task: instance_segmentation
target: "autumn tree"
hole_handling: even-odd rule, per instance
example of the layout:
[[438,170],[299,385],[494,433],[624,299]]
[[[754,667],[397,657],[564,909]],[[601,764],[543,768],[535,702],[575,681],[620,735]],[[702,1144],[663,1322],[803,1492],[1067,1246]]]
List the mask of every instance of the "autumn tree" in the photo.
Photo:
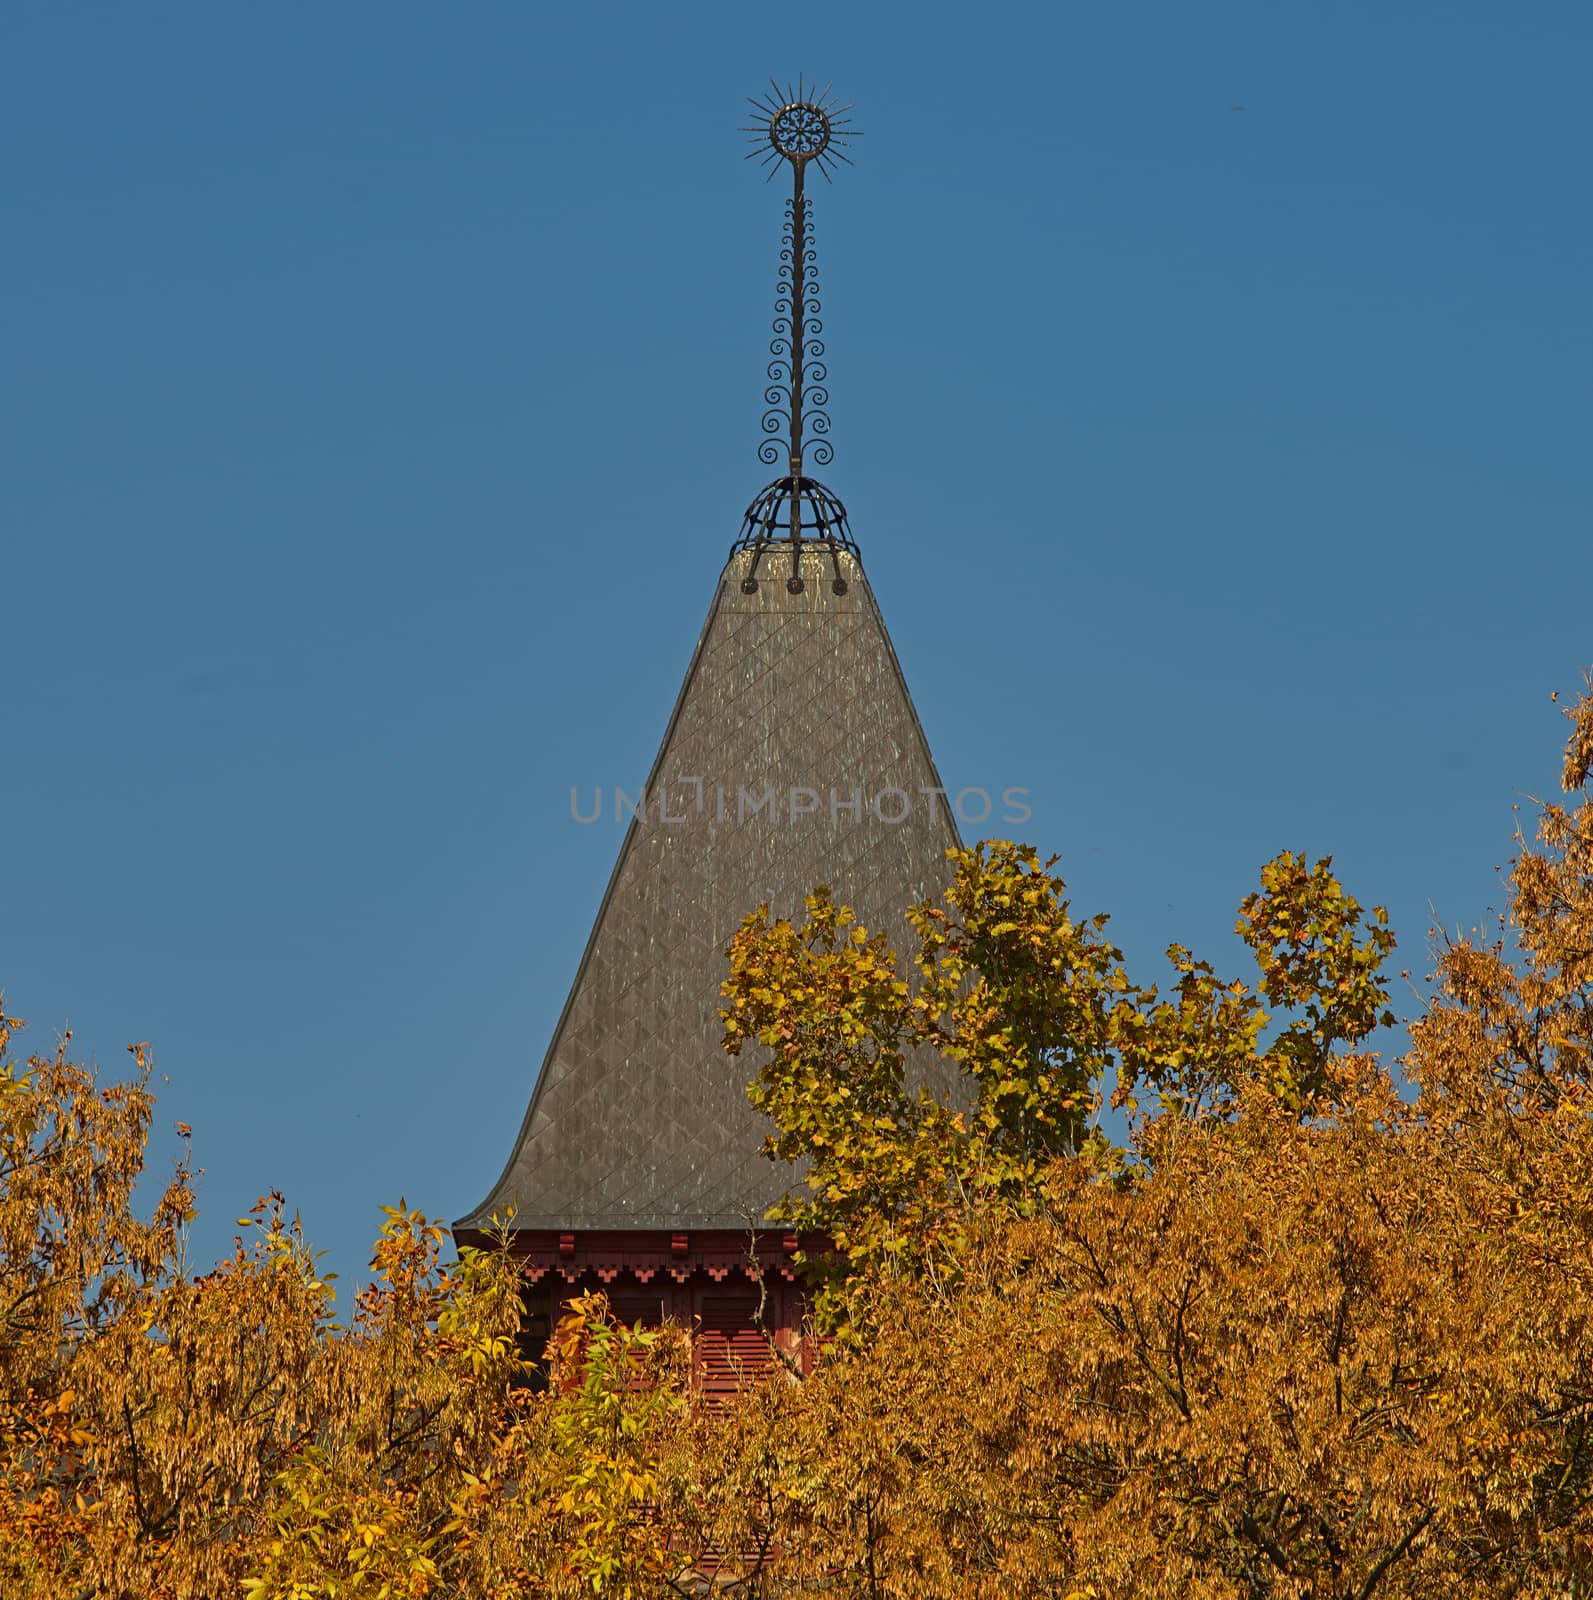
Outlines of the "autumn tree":
[[9,1049],[18,1025],[0,1020],[0,1591],[10,1600],[111,1596],[155,1600],[341,1600],[345,1597],[653,1595],[658,1580],[691,1564],[642,1510],[685,1387],[684,1333],[622,1328],[599,1298],[572,1306],[547,1357],[556,1381],[541,1391],[521,1381],[519,1275],[505,1250],[473,1252],[443,1263],[444,1229],[404,1205],[389,1209],[371,1261],[373,1280],[339,1324],[332,1286],[280,1196],[267,1196],[243,1219],[231,1257],[197,1277],[186,1268],[181,1232],[194,1213],[188,1162],[183,1160],[142,1221],[134,1202],[153,1104],[143,1046],[132,1080],[104,1085],[65,1052],[19,1061]]
[[[1006,844],[958,853],[945,908],[919,908],[915,985],[884,946],[820,894],[802,927],[755,916],[736,940],[726,992],[727,1046],[765,1052],[754,1098],[777,1120],[770,1153],[810,1164],[790,1213],[835,1241],[827,1314],[850,1334],[765,1430],[747,1495],[768,1479],[786,1569],[859,1595],[1236,1597],[1567,1596],[1593,1592],[1593,1341],[1593,1141],[1588,1079],[1593,1033],[1593,701],[1572,706],[1563,803],[1546,806],[1513,865],[1510,904],[1496,939],[1444,942],[1407,1058],[1390,1068],[1367,1050],[1388,1009],[1382,968],[1393,946],[1382,911],[1364,912],[1323,863],[1288,854],[1267,866],[1237,925],[1259,968],[1252,982],[1226,981],[1182,947],[1168,952],[1179,976],[1167,997],[1127,981],[1098,921],[1073,918],[1062,885],[1032,853]],[[964,1070],[961,1100],[939,1105],[904,1088],[908,1051],[936,1049]],[[1132,1118],[1125,1147],[1079,1128],[1079,1112],[1110,1087]]]
[[[1135,1107],[1141,1085],[1186,1120],[1228,1109],[1243,1086],[1265,1078],[1281,1101],[1303,1115],[1330,1098],[1336,1054],[1393,1021],[1380,969],[1394,945],[1382,907],[1365,913],[1330,870],[1287,852],[1264,868],[1261,889],[1243,902],[1237,927],[1260,968],[1255,986],[1224,981],[1181,945],[1167,951],[1179,976],[1170,999],[1130,983],[1102,916],[1075,917],[1061,879],[1028,847],[1000,841],[949,853],[953,874],[942,905],[927,902],[907,912],[920,943],[908,973],[880,934],[870,934],[822,888],[810,897],[802,926],[756,911],[732,940],[724,1015],[726,1049],[738,1056],[754,1043],[772,1053],[748,1092],[775,1123],[765,1154],[806,1165],[805,1188],[775,1213],[828,1241],[810,1265],[827,1281],[820,1312],[833,1324],[841,1321],[837,1276],[893,1260],[954,1272],[964,1244],[961,1220],[989,1201],[1022,1211],[1037,1197],[1041,1177],[1062,1157],[1117,1158],[1096,1117],[1108,1082],[1117,1105]],[[934,1054],[949,1062],[962,1092],[940,1098],[910,1078],[909,1063]]]
[[153,1103],[143,1047],[129,1081],[103,1084],[66,1051],[19,1060],[11,1021],[0,1022],[0,1592],[19,1599],[279,1600],[729,1595],[754,1600],[805,1592],[880,1600],[1398,1600],[1459,1595],[1534,1600],[1593,1595],[1593,698],[1571,706],[1563,796],[1519,842],[1506,910],[1491,936],[1441,941],[1406,1056],[1387,1064],[1371,1050],[1388,1014],[1386,917],[1349,895],[1326,860],[1280,855],[1241,905],[1237,926],[1256,971],[1234,979],[1178,946],[1167,990],[1132,980],[1100,917],[1077,917],[1051,864],[1009,842],[957,853],[945,897],[912,911],[917,946],[903,958],[821,891],[799,925],[756,914],[734,941],[724,999],[728,1048],[757,1073],[751,1095],[771,1117],[770,1154],[805,1166],[783,1217],[830,1244],[811,1251],[827,1342],[814,1370],[779,1364],[732,1405],[708,1404],[690,1388],[689,1330],[624,1327],[598,1295],[576,1300],[532,1373],[520,1345],[520,1282],[506,1248],[446,1258],[442,1229],[404,1204],[387,1210],[366,1288],[344,1314],[286,1202],[268,1195],[241,1224],[229,1259],[195,1275],[182,1245],[195,1200],[186,1157],[143,1209],[136,1203]]

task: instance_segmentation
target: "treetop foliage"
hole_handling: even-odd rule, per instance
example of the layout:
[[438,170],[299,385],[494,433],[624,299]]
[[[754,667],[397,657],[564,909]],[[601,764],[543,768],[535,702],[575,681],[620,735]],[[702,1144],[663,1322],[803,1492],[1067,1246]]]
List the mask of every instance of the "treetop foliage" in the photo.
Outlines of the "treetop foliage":
[[[1167,951],[1178,978],[1169,997],[1128,980],[1121,952],[1105,939],[1106,917],[1076,918],[1053,866],[1027,846],[998,841],[949,853],[954,873],[942,904],[913,907],[916,984],[906,980],[883,936],[867,932],[822,888],[809,897],[802,926],[756,911],[732,941],[724,1017],[727,1049],[738,1055],[751,1043],[771,1053],[749,1094],[778,1126],[765,1145],[773,1158],[807,1161],[807,1193],[782,1205],[778,1218],[824,1235],[840,1252],[827,1258],[832,1284],[866,1263],[938,1252],[952,1272],[964,1244],[961,1227],[980,1202],[998,1199],[1018,1213],[1043,1202],[1044,1176],[1064,1157],[1113,1166],[1124,1181],[1155,1143],[1148,1130],[1128,1149],[1113,1148],[1097,1117],[1109,1084],[1111,1102],[1141,1117],[1140,1092],[1149,1090],[1157,1117],[1230,1116],[1247,1085],[1265,1084],[1279,1105],[1304,1118],[1331,1113],[1345,1092],[1344,1065],[1377,1028],[1394,1023],[1381,970],[1395,943],[1382,907],[1365,912],[1332,875],[1331,864],[1286,852],[1263,868],[1261,889],[1243,900],[1236,929],[1253,953],[1260,974],[1253,984],[1226,980],[1179,944]],[[938,1096],[908,1068],[938,1055],[950,1067],[960,1090]],[[819,1305],[834,1331],[847,1320],[833,1294]]]
[[1101,918],[1077,916],[1053,865],[1013,842],[957,852],[943,899],[911,911],[917,950],[896,952],[820,889],[799,924],[754,913],[734,939],[723,997],[727,1049],[744,1061],[796,1190],[778,1220],[807,1234],[824,1355],[809,1375],[778,1361],[732,1405],[711,1405],[692,1388],[690,1330],[625,1327],[598,1294],[574,1298],[545,1351],[522,1348],[520,1280],[507,1244],[444,1261],[442,1229],[403,1203],[386,1211],[367,1288],[339,1323],[331,1285],[280,1195],[243,1217],[231,1257],[196,1275],[185,1255],[194,1188],[186,1156],[143,1215],[133,1203],[153,1107],[144,1046],[127,1081],[105,1085],[66,1053],[17,1059],[14,1021],[0,1019],[0,1594],[321,1600],[407,1596],[855,1595],[873,1600],[1384,1600],[1461,1595],[1536,1600],[1593,1594],[1593,696],[1570,705],[1563,794],[1517,842],[1506,909],[1490,935],[1442,939],[1401,1060],[1378,1058],[1393,934],[1338,883],[1329,861],[1281,854],[1238,910],[1255,973],[1233,980],[1178,945],[1166,991],[1133,981]]

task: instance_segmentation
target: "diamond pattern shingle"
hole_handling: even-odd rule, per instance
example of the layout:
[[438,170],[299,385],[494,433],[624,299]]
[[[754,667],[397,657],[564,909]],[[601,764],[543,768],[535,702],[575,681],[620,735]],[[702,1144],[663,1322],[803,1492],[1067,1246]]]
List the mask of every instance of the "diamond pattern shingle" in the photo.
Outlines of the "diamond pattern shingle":
[[[631,823],[564,1013],[558,1023],[509,1162],[487,1198],[458,1228],[478,1228],[513,1204],[518,1228],[719,1228],[740,1226],[790,1187],[792,1176],[757,1153],[769,1126],[745,1099],[755,1062],[722,1053],[718,1009],[727,942],[743,917],[761,902],[793,916],[809,888],[824,882],[872,928],[888,928],[900,948],[910,948],[902,909],[941,888],[956,830],[938,776],[869,585],[858,562],[843,555],[847,593],[835,595],[829,563],[805,553],[801,594],[788,593],[789,553],[764,554],[754,595],[740,590],[751,556],[738,553],[726,567],[649,781],[646,818]],[[780,816],[773,823],[757,803],[772,786]],[[660,822],[659,800],[678,821]]]

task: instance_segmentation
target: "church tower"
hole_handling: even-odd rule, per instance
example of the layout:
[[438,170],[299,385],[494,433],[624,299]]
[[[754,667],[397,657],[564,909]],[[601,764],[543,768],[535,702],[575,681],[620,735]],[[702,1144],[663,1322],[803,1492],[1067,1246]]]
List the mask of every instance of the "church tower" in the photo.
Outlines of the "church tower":
[[799,83],[755,101],[754,154],[790,173],[759,459],[784,471],[753,498],[715,585],[704,625],[505,1168],[479,1206],[453,1227],[459,1244],[484,1243],[495,1218],[513,1212],[515,1254],[523,1263],[535,1333],[577,1292],[602,1287],[623,1319],[696,1324],[701,1379],[710,1389],[733,1385],[736,1369],[763,1365],[768,1351],[755,1318],[795,1353],[805,1305],[792,1263],[797,1239],[763,1224],[766,1209],[801,1178],[759,1154],[768,1124],[745,1094],[756,1061],[722,1051],[719,1010],[727,944],[742,920],[761,904],[796,917],[809,890],[824,883],[871,929],[887,929],[900,949],[911,949],[903,909],[943,888],[958,832],[840,498],[809,472],[833,460],[808,177],[847,161],[848,109]]

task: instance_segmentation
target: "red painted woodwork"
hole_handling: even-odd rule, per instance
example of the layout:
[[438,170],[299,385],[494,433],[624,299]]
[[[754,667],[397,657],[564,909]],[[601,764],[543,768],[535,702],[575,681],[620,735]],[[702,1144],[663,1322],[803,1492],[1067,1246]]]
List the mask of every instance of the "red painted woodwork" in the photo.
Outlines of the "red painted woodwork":
[[[726,1396],[744,1382],[757,1380],[774,1362],[763,1328],[783,1353],[810,1367],[812,1353],[803,1335],[808,1301],[796,1277],[794,1258],[799,1242],[795,1234],[735,1231],[662,1231],[564,1232],[525,1230],[514,1233],[512,1247],[527,1280],[526,1354],[537,1356],[566,1305],[580,1294],[601,1289],[616,1316],[625,1321],[654,1327],[668,1319],[696,1329],[696,1375],[704,1392]],[[492,1242],[483,1235],[460,1231],[459,1244],[486,1247]],[[822,1247],[822,1240],[801,1240],[802,1248]],[[756,1321],[761,1298],[763,1329]]]
[[705,1291],[698,1317],[694,1352],[696,1380],[701,1389],[710,1396],[732,1394],[744,1384],[757,1381],[772,1365],[773,1359],[766,1338],[757,1323],[758,1299],[756,1292]]

